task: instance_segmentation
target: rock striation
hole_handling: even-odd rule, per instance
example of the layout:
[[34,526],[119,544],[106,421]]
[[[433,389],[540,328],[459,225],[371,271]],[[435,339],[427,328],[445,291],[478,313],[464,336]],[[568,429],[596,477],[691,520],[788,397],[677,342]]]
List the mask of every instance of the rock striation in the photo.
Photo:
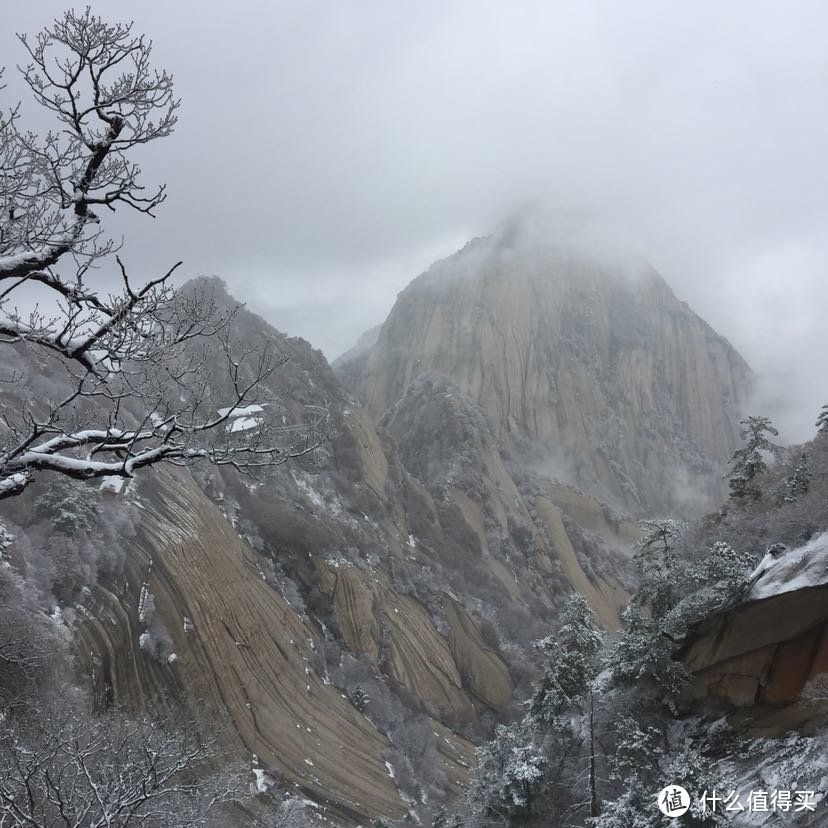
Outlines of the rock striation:
[[[137,539],[129,551],[127,577],[119,595],[98,586],[79,626],[77,648],[86,664],[99,704],[118,703],[138,707],[160,687],[180,700],[194,704],[210,729],[225,729],[230,748],[241,757],[257,756],[262,766],[302,794],[323,804],[327,812],[341,820],[356,821],[372,813],[400,816],[406,811],[383,761],[389,740],[313,669],[315,633],[258,574],[256,555],[186,473],[162,471],[144,493]],[[155,619],[171,640],[172,656],[160,658],[146,646],[136,646],[145,628],[139,615],[142,590],[153,596]]]

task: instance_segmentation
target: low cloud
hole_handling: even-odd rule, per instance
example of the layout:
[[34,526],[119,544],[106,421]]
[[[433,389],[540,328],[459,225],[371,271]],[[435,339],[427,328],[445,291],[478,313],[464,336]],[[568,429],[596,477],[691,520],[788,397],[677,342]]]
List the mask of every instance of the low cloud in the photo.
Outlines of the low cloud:
[[[304,336],[332,358],[387,313],[397,292],[433,260],[492,230],[523,205],[538,198],[563,214],[599,216],[615,237],[653,263],[682,298],[738,348],[762,378],[757,404],[777,419],[786,440],[812,435],[814,414],[828,397],[821,357],[825,349],[821,310],[827,307],[828,215],[828,116],[821,104],[828,81],[828,4],[809,0],[793,5],[751,0],[665,4],[656,0],[536,3],[454,2],[332,4],[180,2],[108,0],[96,10],[109,18],[131,19],[154,40],[156,61],[173,71],[183,103],[176,135],[138,153],[150,181],[167,181],[170,196],[155,222],[132,216],[109,226],[126,235],[124,254],[136,277],[154,274],[182,258],[187,276],[218,273],[240,297],[287,332]],[[35,32],[64,10],[63,0],[5,8],[2,50],[10,84],[0,95],[4,107],[25,93],[11,75],[24,56],[12,32]],[[23,113],[38,130],[45,124],[27,102]]]

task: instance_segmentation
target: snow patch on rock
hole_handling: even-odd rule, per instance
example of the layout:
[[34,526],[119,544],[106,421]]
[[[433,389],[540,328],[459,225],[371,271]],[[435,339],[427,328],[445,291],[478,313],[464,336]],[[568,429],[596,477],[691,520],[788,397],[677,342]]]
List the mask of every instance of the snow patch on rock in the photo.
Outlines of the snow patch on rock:
[[125,478],[117,476],[104,476],[99,488],[103,492],[107,492],[117,494],[121,493],[127,481]]
[[769,598],[773,596],[806,588],[820,586],[828,584],[828,533],[823,533],[803,546],[785,551],[778,557],[769,552],[758,565],[751,578],[753,584],[746,596],[746,600],[751,601]]

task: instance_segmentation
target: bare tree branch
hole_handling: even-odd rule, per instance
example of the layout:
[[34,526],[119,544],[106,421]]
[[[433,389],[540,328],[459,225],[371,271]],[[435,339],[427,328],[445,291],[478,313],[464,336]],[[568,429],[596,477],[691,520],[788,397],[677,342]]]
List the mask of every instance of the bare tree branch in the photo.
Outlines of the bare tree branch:
[[[268,344],[240,349],[232,336],[236,312],[219,303],[208,287],[176,292],[171,281],[181,262],[136,287],[114,242],[103,235],[98,209],[126,207],[152,216],[167,196],[164,186],[147,189],[131,153],[138,146],[172,134],[179,109],[170,73],[151,66],[152,42],[132,32],[132,24],[109,24],[87,9],[82,13],[69,11],[36,37],[18,36],[31,61],[21,71],[33,98],[56,119],[57,129],[41,137],[20,129],[18,107],[0,113],[0,343],[11,349],[30,371],[34,361],[50,360],[52,386],[46,394],[32,394],[23,410],[0,412],[0,499],[20,494],[40,472],[50,471],[81,479],[113,475],[128,478],[140,469],[162,462],[187,463],[203,460],[244,470],[276,464],[311,451],[325,436],[319,427],[302,435],[267,421],[278,410],[272,392],[262,390],[288,355],[274,352]],[[114,258],[119,289],[106,294],[91,279],[103,263]],[[44,299],[22,311],[15,300],[26,285]],[[224,360],[225,376],[215,377],[214,362]],[[254,418],[240,416],[250,405],[257,408]]]
[[114,713],[102,718],[71,709],[43,711],[37,723],[14,723],[0,731],[0,826],[33,826],[56,825],[101,827],[135,825],[180,826],[213,824],[221,805],[236,801],[244,788],[241,775],[235,768],[216,775],[209,766],[218,754],[218,738],[202,736],[192,722],[167,721],[157,722],[145,717],[132,720]]

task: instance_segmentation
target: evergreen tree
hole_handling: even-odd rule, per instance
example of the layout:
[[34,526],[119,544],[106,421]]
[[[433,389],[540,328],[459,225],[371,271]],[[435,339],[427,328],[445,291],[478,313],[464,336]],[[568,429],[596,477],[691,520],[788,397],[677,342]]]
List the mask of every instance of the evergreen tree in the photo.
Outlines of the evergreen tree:
[[637,604],[646,608],[654,618],[662,618],[673,608],[681,593],[682,567],[682,553],[687,524],[673,519],[659,519],[655,520],[645,520],[640,523],[642,534],[634,550],[634,560],[637,566],[640,579],[640,586],[634,599]]
[[716,541],[701,560],[685,562],[682,567],[683,596],[664,619],[660,629],[672,640],[682,638],[690,626],[701,621],[712,613],[722,611],[741,597],[758,560],[756,555],[737,551],[727,543]]
[[561,625],[556,635],[547,637],[536,643],[536,649],[542,657],[541,674],[522,720],[508,727],[497,727],[495,739],[480,751],[477,781],[472,798],[473,808],[489,816],[496,815],[508,825],[524,825],[534,818],[553,823],[566,808],[582,806],[583,798],[576,790],[588,767],[590,789],[594,787],[595,773],[590,754],[585,756],[585,731],[590,731],[592,719],[588,712],[591,702],[591,687],[599,666],[599,654],[603,644],[603,635],[585,598],[574,592],[561,610]]
[[44,492],[36,498],[35,504],[38,514],[51,519],[55,530],[68,536],[80,531],[88,532],[96,525],[99,511],[99,496],[98,491],[81,482],[64,477],[54,477],[48,484]]
[[772,424],[769,418],[761,416],[751,416],[741,421],[740,437],[747,442],[732,455],[729,482],[732,497],[737,498],[748,496],[757,498],[762,494],[753,481],[767,470],[766,455],[778,455],[782,448],[769,440],[767,435],[778,436],[778,431]]
[[621,686],[640,686],[672,707],[672,698],[688,680],[687,670],[672,658],[674,642],[669,630],[668,618],[687,592],[688,567],[684,551],[684,538],[687,527],[685,523],[671,519],[641,521],[642,535],[635,547],[634,556],[640,579],[639,587],[622,616],[623,633],[609,655],[608,662],[614,684]]
[[824,404],[816,421],[817,432],[823,434],[828,434],[828,404]]
[[695,561],[677,553],[685,525],[672,521],[651,521],[635,550],[642,582],[622,616],[624,631],[607,659],[614,681],[617,685],[649,687],[672,708],[672,699],[689,680],[689,674],[682,664],[673,660],[673,651],[689,626],[722,609],[741,595],[757,559],[752,555],[738,552],[726,543],[716,541],[705,556]]
[[689,572],[692,579],[691,588],[695,589],[699,587],[722,582],[730,591],[737,591],[744,583],[747,576],[757,562],[756,557],[748,553],[739,552],[725,542],[717,541],[712,546],[708,554],[699,561],[691,565]]
[[[673,751],[667,750],[663,733],[652,725],[644,724],[629,716],[622,716],[618,723],[619,740],[609,760],[610,776],[621,787],[621,794],[614,799],[604,803],[600,816],[586,821],[589,828],[665,828],[678,824],[700,826],[714,826],[727,824],[727,814],[704,812],[699,798],[703,791],[724,787],[723,780],[711,776],[708,761],[692,745]],[[679,784],[691,794],[691,807],[686,816],[678,820],[661,814],[657,805],[657,792],[671,784]]]
[[535,644],[536,649],[545,656],[540,680],[529,703],[529,716],[536,722],[550,725],[559,717],[582,707],[588,694],[590,683],[596,672],[597,657],[603,643],[603,634],[596,624],[594,615],[585,598],[579,593],[574,593],[563,607],[561,614],[562,624],[556,637],[548,636]]
[[615,800],[603,803],[601,815],[588,821],[589,825],[595,828],[652,828],[659,823],[657,818],[659,814],[653,795],[661,787],[658,763],[663,752],[662,735],[656,728],[642,726],[633,717],[623,716],[618,719],[617,731],[619,738],[615,749],[610,755],[609,766],[611,779],[621,786],[623,791]]
[[622,615],[624,631],[609,656],[608,666],[612,674],[613,683],[621,686],[636,687],[664,701],[668,707],[673,708],[672,699],[689,680],[689,674],[684,665],[673,659],[674,643],[664,629],[663,623],[643,611],[632,601]]
[[477,777],[473,799],[477,808],[486,815],[499,817],[506,824],[521,825],[531,813],[535,799],[542,790],[546,757],[536,744],[537,734],[529,721],[523,720],[509,726],[497,725],[494,739],[478,751],[478,764]]
[[[721,769],[712,767],[711,762],[696,746],[691,743],[673,747],[669,754],[669,761],[663,762],[665,766],[663,775],[664,787],[677,782],[691,794],[691,807],[684,819],[686,824],[703,828],[712,828],[716,826],[727,826],[730,822],[730,814],[720,811],[714,812],[703,804],[701,798],[704,792],[719,789],[732,790],[735,786],[730,781],[723,778]],[[674,826],[677,820],[670,819],[669,823]]]
[[807,493],[810,487],[811,477],[809,465],[809,457],[807,452],[803,452],[797,465],[791,475],[787,476],[784,482],[784,498],[785,502],[793,502],[800,496]]

